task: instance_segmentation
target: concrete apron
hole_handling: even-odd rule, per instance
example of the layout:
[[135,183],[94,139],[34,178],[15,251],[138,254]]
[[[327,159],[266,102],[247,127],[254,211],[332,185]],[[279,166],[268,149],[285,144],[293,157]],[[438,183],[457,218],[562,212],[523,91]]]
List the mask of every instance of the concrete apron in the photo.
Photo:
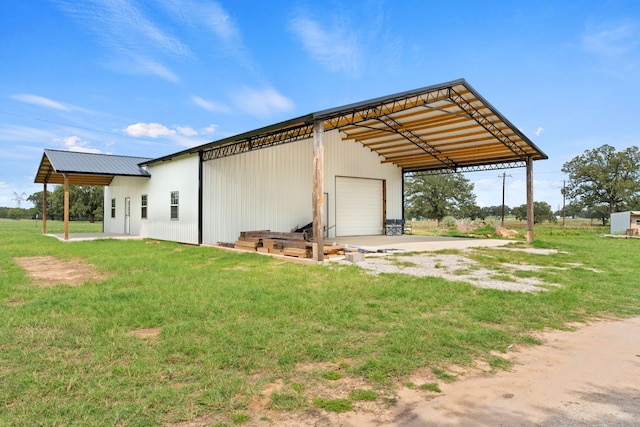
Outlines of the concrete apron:
[[332,242],[339,244],[343,244],[350,248],[360,249],[370,252],[393,252],[398,251],[415,252],[434,251],[446,249],[465,249],[475,247],[494,247],[503,246],[514,242],[514,240],[480,239],[476,238],[456,238],[450,237],[428,236],[405,235],[399,236],[387,236],[379,235],[377,236],[350,236],[325,239],[325,244]]

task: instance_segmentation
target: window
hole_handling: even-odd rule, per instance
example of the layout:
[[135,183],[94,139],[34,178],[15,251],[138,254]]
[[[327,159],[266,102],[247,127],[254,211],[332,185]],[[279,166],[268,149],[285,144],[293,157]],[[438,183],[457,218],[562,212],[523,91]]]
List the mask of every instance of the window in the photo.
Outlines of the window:
[[640,226],[640,219],[636,219],[636,225],[639,226]]
[[111,218],[116,218],[116,200],[117,199],[113,198],[111,200]]
[[170,194],[170,202],[171,200],[170,209],[170,216],[171,220],[177,220],[178,218],[179,196],[179,192],[177,191],[172,191]]
[[147,202],[148,198],[146,194],[142,195],[141,196],[141,218],[143,219],[147,219]]

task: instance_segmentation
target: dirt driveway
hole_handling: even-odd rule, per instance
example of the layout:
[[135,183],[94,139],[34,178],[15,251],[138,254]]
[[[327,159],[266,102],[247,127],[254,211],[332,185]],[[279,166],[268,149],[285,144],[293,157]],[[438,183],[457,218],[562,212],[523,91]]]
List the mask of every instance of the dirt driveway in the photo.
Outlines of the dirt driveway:
[[408,427],[441,426],[640,426],[640,317],[618,321],[603,321],[580,327],[575,331],[560,331],[548,332],[540,335],[543,345],[526,348],[513,347],[507,356],[516,363],[511,370],[492,375],[480,374],[442,385],[442,393],[430,398],[417,392],[405,389],[398,396],[398,405],[387,413],[371,414],[352,413],[332,416],[304,425],[333,426],[385,426]]

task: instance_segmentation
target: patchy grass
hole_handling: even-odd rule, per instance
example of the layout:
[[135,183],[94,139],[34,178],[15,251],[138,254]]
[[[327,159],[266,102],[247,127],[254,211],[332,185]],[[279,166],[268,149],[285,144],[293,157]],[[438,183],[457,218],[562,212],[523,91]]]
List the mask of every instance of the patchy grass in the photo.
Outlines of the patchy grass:
[[[204,420],[211,425],[235,425],[272,417],[265,410],[304,411],[317,407],[329,411],[348,410],[371,389],[378,403],[392,405],[391,390],[406,382],[419,369],[430,368],[440,381],[449,381],[448,365],[470,366],[481,359],[495,369],[508,369],[508,363],[496,356],[512,344],[537,345],[532,333],[546,328],[566,328],[567,323],[640,314],[640,283],[637,279],[640,241],[603,239],[599,231],[586,228],[564,233],[540,228],[535,243],[521,247],[557,250],[551,254],[534,254],[508,250],[480,249],[469,256],[497,271],[502,263],[548,266],[535,274],[561,286],[537,293],[520,293],[477,288],[465,282],[392,274],[370,275],[355,266],[336,268],[293,264],[260,255],[162,242],[108,240],[64,243],[42,235],[36,222],[0,220],[0,417],[0,425],[170,425]],[[22,257],[48,257],[81,261],[101,274],[98,278],[72,285],[39,286],[13,259]],[[101,224],[72,224],[71,231],[99,231]],[[302,366],[322,366],[320,372],[334,372],[339,367],[340,378],[326,377]],[[50,221],[50,232],[59,225]]]

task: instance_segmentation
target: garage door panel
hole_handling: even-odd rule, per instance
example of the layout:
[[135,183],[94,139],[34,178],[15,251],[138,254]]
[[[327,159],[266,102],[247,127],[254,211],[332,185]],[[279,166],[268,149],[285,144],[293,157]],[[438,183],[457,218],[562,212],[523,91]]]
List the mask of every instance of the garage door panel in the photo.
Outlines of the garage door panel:
[[358,178],[336,177],[336,236],[377,235],[383,234],[383,180]]

